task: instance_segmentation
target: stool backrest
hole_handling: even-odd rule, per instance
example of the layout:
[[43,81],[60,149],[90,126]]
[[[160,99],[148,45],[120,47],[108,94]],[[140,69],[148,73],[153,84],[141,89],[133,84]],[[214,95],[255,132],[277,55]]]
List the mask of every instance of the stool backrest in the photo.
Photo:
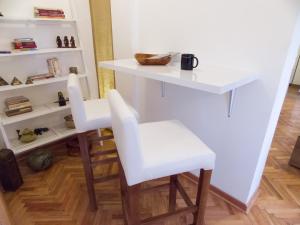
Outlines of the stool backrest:
[[140,140],[138,124],[136,118],[123,99],[119,93],[115,90],[111,90],[108,95],[111,112],[112,126],[114,134],[114,138],[116,143],[119,156],[121,162],[125,173],[127,182],[129,186],[136,184],[140,182],[140,173],[142,169],[143,164],[141,155]]
[[81,90],[80,82],[78,77],[79,76],[74,74],[70,74],[68,78],[68,82],[67,86],[69,98],[69,101],[74,122],[76,129],[80,131],[84,129],[84,123],[86,120],[86,116],[84,104],[83,97]]

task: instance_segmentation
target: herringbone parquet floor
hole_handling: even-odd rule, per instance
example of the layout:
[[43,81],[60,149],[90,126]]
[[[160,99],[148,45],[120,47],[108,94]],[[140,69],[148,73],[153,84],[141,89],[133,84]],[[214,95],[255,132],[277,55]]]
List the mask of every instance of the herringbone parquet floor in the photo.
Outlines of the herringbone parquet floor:
[[[47,171],[38,173],[32,173],[23,162],[21,167],[25,183],[16,193],[9,193],[5,194],[11,213],[17,225],[123,225],[119,188],[118,180],[104,184],[96,185],[96,189],[99,208],[97,212],[90,212],[88,208],[88,201],[82,167],[80,159],[75,157],[69,157],[65,155],[63,145],[51,146],[58,152],[54,166]],[[295,88],[290,88],[280,119],[257,199],[248,216],[211,194],[207,206],[206,225],[300,225],[300,170],[288,166],[288,161],[292,150],[300,131],[300,96]],[[165,212],[167,208],[167,190],[145,193],[141,199],[141,209],[143,217]],[[155,225],[187,225],[191,218],[182,217],[165,223]],[[191,196],[195,196],[195,187],[193,183],[183,178],[183,182]],[[108,166],[97,170],[98,175],[109,173],[116,170],[116,166]],[[145,185],[151,185],[164,182],[160,180]],[[183,206],[183,201],[179,198],[178,204]]]

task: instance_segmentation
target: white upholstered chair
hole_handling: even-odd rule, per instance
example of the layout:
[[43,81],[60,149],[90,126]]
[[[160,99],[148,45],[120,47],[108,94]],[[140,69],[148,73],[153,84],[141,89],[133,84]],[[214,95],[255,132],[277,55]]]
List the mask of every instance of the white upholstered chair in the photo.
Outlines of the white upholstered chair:
[[[129,109],[116,89],[109,92],[108,100],[110,104],[112,120],[112,126],[120,162],[121,186],[121,190],[123,201],[123,209],[126,221],[128,225],[137,225],[144,224],[148,222],[156,222],[175,214],[194,213],[194,225],[200,225],[204,224],[204,213],[211,175],[215,162],[215,154],[194,134],[178,121],[167,121],[139,124],[133,114]],[[141,221],[139,217],[138,207],[138,200],[140,183],[170,175],[170,184],[169,213]],[[177,174],[200,169],[200,175],[198,189],[197,200],[195,206],[191,201],[177,178]],[[178,190],[187,204],[186,208],[180,210],[176,210],[176,191]]]
[[[118,174],[112,175],[105,177],[98,178],[94,178],[93,169],[94,166],[99,164],[112,163],[117,161],[117,157],[101,160],[95,159],[95,157],[116,153],[116,149],[109,150],[95,153],[91,153],[89,148],[91,139],[88,135],[88,132],[95,130],[98,130],[102,128],[111,128],[111,118],[109,105],[107,99],[98,99],[88,100],[84,101],[78,76],[74,74],[70,74],[68,80],[67,86],[71,109],[74,122],[77,132],[80,148],[81,155],[84,167],[85,174],[91,209],[96,210],[97,206],[95,194],[94,183],[104,182],[112,179],[119,178]],[[94,142],[101,142],[105,140],[113,139],[113,135],[94,138],[92,138]],[[131,108],[131,109],[137,117],[137,113]]]

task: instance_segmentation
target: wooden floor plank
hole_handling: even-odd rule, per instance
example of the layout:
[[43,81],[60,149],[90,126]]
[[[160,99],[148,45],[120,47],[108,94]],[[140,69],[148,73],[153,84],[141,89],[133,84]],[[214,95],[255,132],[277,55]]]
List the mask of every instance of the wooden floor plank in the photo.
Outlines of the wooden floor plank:
[[[54,166],[45,172],[33,173],[27,168],[26,163],[21,163],[21,168],[24,178],[24,184],[16,193],[5,193],[5,198],[13,218],[18,225],[123,225],[123,219],[119,189],[119,180],[114,180],[101,184],[96,184],[97,203],[99,207],[97,212],[90,212],[88,205],[88,199],[82,165],[79,157],[70,157],[65,154],[64,146],[54,146],[60,150],[56,158]],[[300,133],[300,96],[295,87],[289,89],[280,118],[257,198],[249,214],[245,214],[234,208],[227,203],[213,195],[209,195],[205,220],[207,225],[300,225],[300,170],[289,166],[288,162],[295,143]],[[168,189],[158,189],[152,192],[144,192],[141,197],[140,210],[143,218],[168,212]],[[156,225],[186,225],[192,222],[192,216],[181,217],[162,223]],[[106,165],[95,170],[98,176],[112,174],[117,171],[117,165]],[[189,196],[195,201],[196,187],[193,183],[185,179],[181,179],[182,184],[186,189]],[[157,181],[144,184],[143,188],[165,184],[169,179],[162,179]],[[177,207],[184,207],[185,203],[181,196],[177,194]],[[102,147],[112,147],[113,143],[108,141],[108,146]]]

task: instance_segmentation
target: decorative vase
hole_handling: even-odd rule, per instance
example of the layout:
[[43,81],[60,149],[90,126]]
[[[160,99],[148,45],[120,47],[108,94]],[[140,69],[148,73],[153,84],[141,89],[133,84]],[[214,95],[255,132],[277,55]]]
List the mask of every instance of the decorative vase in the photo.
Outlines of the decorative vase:
[[67,128],[71,129],[75,129],[75,126],[74,121],[71,114],[69,115],[68,115],[64,117],[65,121],[65,124]]
[[53,163],[53,155],[50,151],[46,150],[38,150],[29,155],[27,159],[27,163],[30,168],[35,171],[40,171],[48,169]]

